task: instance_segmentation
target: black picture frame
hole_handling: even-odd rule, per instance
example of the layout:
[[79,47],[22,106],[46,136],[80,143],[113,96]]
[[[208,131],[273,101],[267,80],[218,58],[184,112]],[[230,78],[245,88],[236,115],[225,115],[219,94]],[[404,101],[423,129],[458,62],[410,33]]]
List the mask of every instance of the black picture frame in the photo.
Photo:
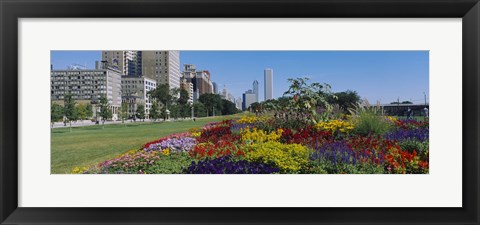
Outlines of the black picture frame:
[[[1,224],[175,224],[369,224],[479,224],[479,130],[480,18],[480,5],[477,0],[258,0],[120,0],[114,1],[98,0],[0,0],[0,9],[1,19],[0,86],[0,218]],[[30,208],[18,207],[18,119],[18,18],[72,18],[79,17],[103,18],[138,17],[211,17],[216,18],[239,17],[260,18],[281,17],[285,18],[300,17],[396,18],[463,18],[463,65],[462,85],[463,107],[463,150],[463,207],[459,208]]]

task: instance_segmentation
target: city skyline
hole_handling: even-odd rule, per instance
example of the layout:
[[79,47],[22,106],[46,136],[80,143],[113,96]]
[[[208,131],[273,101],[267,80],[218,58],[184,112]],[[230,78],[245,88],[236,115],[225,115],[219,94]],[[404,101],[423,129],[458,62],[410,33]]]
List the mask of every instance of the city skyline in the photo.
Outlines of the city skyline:
[[[350,90],[357,91],[362,98],[366,98],[373,103],[378,100],[382,103],[390,103],[400,98],[400,101],[411,101],[418,104],[424,103],[425,92],[428,103],[429,93],[429,51],[424,51],[180,51],[180,68],[185,64],[192,64],[202,70],[209,70],[212,75],[212,80],[220,87],[226,86],[229,92],[236,98],[241,97],[243,93],[252,87],[252,83],[256,80],[263,81],[264,69],[269,68],[275,70],[273,97],[278,99],[288,88],[287,78],[300,77],[310,77],[313,82],[327,83],[331,85],[334,92]],[[62,69],[71,64],[77,63],[92,68],[96,60],[101,60],[101,51],[52,51],[51,63],[55,69]],[[259,90],[259,101],[263,100],[265,90]],[[259,88],[264,89],[264,82],[259,82]]]

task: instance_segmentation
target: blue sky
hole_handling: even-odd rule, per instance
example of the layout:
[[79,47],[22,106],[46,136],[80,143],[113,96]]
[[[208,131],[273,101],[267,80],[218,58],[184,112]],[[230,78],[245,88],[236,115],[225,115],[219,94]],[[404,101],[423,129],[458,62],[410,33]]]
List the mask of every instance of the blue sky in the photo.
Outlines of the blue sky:
[[[379,100],[383,103],[388,103],[398,100],[403,101],[407,100],[416,103],[424,103],[424,91],[429,97],[429,51],[424,51],[181,51],[180,56],[182,68],[184,64],[194,64],[200,70],[209,70],[212,76],[212,80],[218,84],[220,91],[224,86],[236,97],[240,97],[243,92],[252,88],[252,84],[255,79],[259,81],[260,100],[262,100],[264,88],[263,73],[265,68],[273,68],[274,97],[280,97],[288,88],[287,78],[300,77],[308,77],[314,82],[328,83],[332,86],[332,90],[336,92],[350,90],[356,90],[362,98],[367,98],[372,104]],[[69,65],[74,63],[84,65],[90,68],[94,68],[95,62],[101,59],[101,51],[51,51],[51,62],[55,69],[64,69]]]

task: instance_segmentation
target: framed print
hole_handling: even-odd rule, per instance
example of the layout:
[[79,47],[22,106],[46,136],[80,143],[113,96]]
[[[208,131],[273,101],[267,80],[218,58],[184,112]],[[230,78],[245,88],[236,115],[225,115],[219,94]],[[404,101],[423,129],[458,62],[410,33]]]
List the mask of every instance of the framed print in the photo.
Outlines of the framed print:
[[480,6],[477,0],[454,1],[435,0],[395,1],[202,1],[38,1],[1,1],[1,83],[0,220],[2,224],[102,224],[179,223],[184,224],[233,223],[356,224],[384,223],[395,224],[479,224],[478,172],[479,38]]

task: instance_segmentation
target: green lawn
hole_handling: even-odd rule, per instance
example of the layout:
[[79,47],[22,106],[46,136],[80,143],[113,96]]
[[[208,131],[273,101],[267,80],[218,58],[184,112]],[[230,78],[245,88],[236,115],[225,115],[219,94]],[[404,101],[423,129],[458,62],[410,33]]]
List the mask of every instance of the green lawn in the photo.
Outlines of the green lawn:
[[51,131],[51,174],[71,173],[72,168],[79,167],[90,166],[115,157],[132,149],[137,149],[147,142],[153,141],[170,134],[188,131],[191,127],[200,127],[210,122],[220,121],[225,119],[240,118],[242,114],[235,115],[204,118],[197,118],[196,122],[189,120],[185,121],[173,122],[141,123],[128,123],[125,128],[125,124],[117,124],[105,125],[103,130],[101,125],[78,127],[73,127],[71,133],[69,128],[56,128]]

